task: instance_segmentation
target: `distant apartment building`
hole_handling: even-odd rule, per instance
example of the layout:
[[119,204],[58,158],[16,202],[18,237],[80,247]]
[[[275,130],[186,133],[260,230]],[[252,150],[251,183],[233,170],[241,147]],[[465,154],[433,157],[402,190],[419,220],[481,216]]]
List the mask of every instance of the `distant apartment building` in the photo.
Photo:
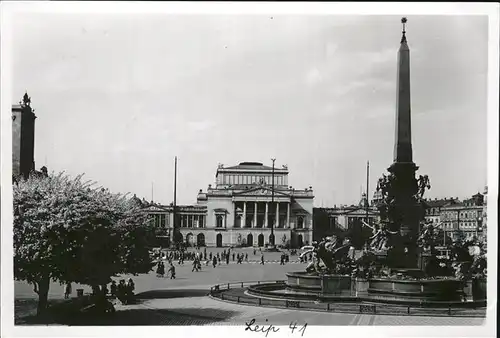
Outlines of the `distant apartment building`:
[[485,239],[486,235],[487,225],[487,202],[488,188],[489,187],[485,186],[484,191],[483,214],[482,229],[482,237],[481,235],[480,239]]
[[[441,220],[441,213],[443,208],[449,206],[460,203],[458,199],[451,198],[447,198],[441,199],[433,198],[435,199],[424,199],[425,211],[425,221],[430,222],[435,224],[439,224]],[[444,226],[442,225],[439,227],[441,228]]]
[[461,232],[467,240],[475,237],[479,239],[483,237],[483,224],[484,202],[484,197],[481,193],[477,193],[469,199],[460,202],[460,201],[441,207],[440,222],[442,222],[443,229],[452,239],[456,239]]

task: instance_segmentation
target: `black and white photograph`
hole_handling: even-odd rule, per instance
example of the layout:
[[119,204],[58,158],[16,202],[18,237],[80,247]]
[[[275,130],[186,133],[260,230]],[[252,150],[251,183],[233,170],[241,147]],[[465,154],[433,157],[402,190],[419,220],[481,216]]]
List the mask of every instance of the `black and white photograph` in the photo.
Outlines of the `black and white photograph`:
[[498,4],[452,4],[384,3],[263,3],[17,2],[6,1],[1,5],[1,99],[2,337],[192,336],[301,337],[370,335],[456,337],[495,337],[496,316],[498,164]]

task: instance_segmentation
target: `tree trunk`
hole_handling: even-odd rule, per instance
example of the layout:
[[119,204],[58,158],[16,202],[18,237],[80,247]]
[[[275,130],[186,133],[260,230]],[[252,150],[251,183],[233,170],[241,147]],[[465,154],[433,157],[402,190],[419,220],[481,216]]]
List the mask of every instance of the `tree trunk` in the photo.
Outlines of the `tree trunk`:
[[37,309],[37,316],[40,317],[46,314],[47,309],[48,305],[48,294],[50,282],[50,278],[48,277],[44,277],[37,283],[38,285],[38,297],[39,297]]

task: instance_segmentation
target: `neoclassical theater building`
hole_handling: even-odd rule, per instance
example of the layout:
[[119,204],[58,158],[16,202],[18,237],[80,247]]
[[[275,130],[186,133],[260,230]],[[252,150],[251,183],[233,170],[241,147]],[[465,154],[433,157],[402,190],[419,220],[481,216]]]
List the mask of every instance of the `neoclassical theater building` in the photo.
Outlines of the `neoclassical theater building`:
[[[214,185],[209,184],[206,191],[199,190],[196,205],[182,205],[175,207],[183,240],[187,245],[214,246],[218,247],[238,245],[262,247],[269,243],[272,226],[274,229],[276,245],[289,245],[296,247],[312,243],[313,204],[314,196],[312,188],[296,189],[288,185],[288,167],[274,168],[274,199],[272,192],[272,177],[273,168],[256,162],[244,162],[234,166],[226,167],[219,165],[216,172]],[[164,240],[163,245],[167,246],[173,236],[173,206],[150,203],[144,209],[150,216],[158,228],[162,229]]]

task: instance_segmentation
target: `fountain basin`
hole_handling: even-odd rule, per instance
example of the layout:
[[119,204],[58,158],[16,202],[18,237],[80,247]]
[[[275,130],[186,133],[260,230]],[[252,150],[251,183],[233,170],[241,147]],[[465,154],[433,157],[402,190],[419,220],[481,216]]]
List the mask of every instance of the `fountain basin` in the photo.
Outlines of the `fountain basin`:
[[353,282],[350,276],[342,275],[322,275],[322,293],[325,295],[351,295],[352,284]]
[[286,284],[288,288],[295,290],[311,291],[316,292],[321,292],[322,288],[322,279],[320,275],[307,273],[308,272],[291,272],[286,274],[287,278],[287,282]]
[[[305,272],[291,272],[286,274],[288,278],[286,285],[288,290],[296,292],[295,294],[307,293],[314,295],[322,294],[323,295],[350,296],[359,289],[357,279],[353,279],[347,275],[325,274],[324,275],[312,274]],[[365,287],[363,291],[366,291],[367,287]]]
[[368,295],[372,298],[383,300],[408,301],[430,301],[434,302],[447,301],[460,301],[462,297],[464,284],[460,280],[454,279],[431,279],[409,280],[389,278],[369,279]]

